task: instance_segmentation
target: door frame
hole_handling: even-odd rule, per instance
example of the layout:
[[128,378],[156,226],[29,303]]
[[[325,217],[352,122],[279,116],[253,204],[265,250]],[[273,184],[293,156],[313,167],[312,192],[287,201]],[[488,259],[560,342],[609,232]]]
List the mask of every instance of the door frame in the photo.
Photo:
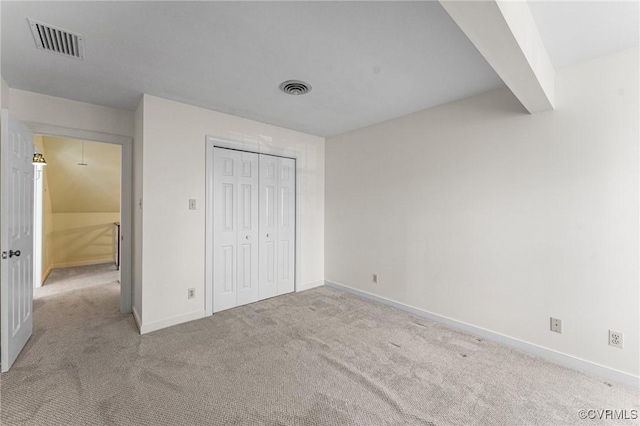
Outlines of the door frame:
[[295,177],[295,221],[294,278],[294,292],[298,292],[298,283],[300,282],[301,260],[300,250],[301,246],[300,241],[301,236],[300,227],[300,205],[298,201],[300,196],[299,173],[299,159],[304,153],[296,148],[279,148],[250,141],[237,142],[229,140],[225,140],[207,135],[205,139],[206,152],[205,159],[206,176],[205,193],[205,290],[204,298],[205,302],[205,316],[213,316],[213,225],[214,175],[213,170],[214,148],[223,148],[259,154],[264,154],[294,159],[296,164]]
[[133,236],[132,232],[133,182],[133,138],[119,135],[71,128],[35,122],[23,122],[34,134],[64,138],[68,138],[113,144],[121,146],[121,179],[120,207],[121,241],[120,290],[120,313],[132,313],[132,250]]
[[[33,232],[34,236],[33,253],[33,281],[34,279],[33,287],[34,289],[42,286],[43,282],[43,272],[42,268],[43,252],[43,198],[44,186],[43,182],[44,171],[41,166],[34,166],[40,168],[40,173],[38,173],[38,169],[34,170],[34,173],[39,176],[34,182],[33,188],[34,194],[34,225]],[[37,152],[37,148],[34,145],[34,152]]]

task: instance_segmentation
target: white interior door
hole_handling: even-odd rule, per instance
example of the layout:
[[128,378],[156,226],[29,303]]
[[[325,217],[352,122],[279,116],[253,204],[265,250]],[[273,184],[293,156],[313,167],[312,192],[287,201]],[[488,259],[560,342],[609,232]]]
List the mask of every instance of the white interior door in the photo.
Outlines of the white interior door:
[[213,248],[213,312],[217,312],[237,306],[257,301],[259,296],[258,289],[258,273],[259,269],[258,258],[258,180],[259,160],[257,154],[219,148],[215,148],[214,153]]
[[7,110],[2,110],[1,119],[2,130],[0,143],[1,147],[1,158],[0,235],[2,255],[0,270],[0,347],[1,369],[7,372],[22,350],[32,333],[33,275],[33,176],[32,156],[34,152],[33,135],[29,129],[9,114]]
[[294,291],[295,278],[294,274],[295,266],[295,160],[291,159],[260,154],[260,300],[267,298],[288,293]]
[[295,160],[287,158],[278,158],[278,175],[277,226],[278,230],[277,237],[277,269],[278,295],[289,293],[294,291],[295,283],[295,277],[294,273],[295,269]]
[[260,219],[260,275],[259,296],[260,300],[276,296],[278,295],[277,266],[277,254],[278,232],[277,212],[278,184],[277,174],[278,168],[278,157],[267,155],[260,155],[260,207],[259,211]]
[[257,154],[245,152],[239,152],[238,197],[238,212],[237,257],[238,261],[237,266],[238,291],[237,306],[259,301],[259,211],[258,207],[259,191],[259,158]]

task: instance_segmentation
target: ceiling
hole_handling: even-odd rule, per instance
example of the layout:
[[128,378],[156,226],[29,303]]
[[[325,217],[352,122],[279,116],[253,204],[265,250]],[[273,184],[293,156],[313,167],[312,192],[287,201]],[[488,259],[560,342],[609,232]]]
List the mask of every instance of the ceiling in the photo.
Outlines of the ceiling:
[[[2,1],[2,74],[10,87],[132,111],[145,93],[296,130],[327,137],[505,86],[495,73],[438,2],[34,2]],[[638,44],[638,3],[558,2],[531,2],[531,9],[554,65],[558,68],[630,47]],[[80,61],[37,50],[27,22],[27,17],[85,35],[85,61]],[[287,96],[278,90],[279,83],[292,78],[309,82],[314,89],[305,96]]]
[[[145,93],[322,136],[331,136],[503,86],[499,78],[438,2],[12,2],[2,1],[2,74],[10,87],[133,111]],[[79,61],[36,49],[26,17],[83,34],[85,38],[85,61]],[[300,78],[313,86],[310,94],[302,96],[285,95],[277,89],[281,81]]]
[[[50,196],[53,213],[69,213],[120,212],[120,146],[113,144],[84,141],[84,158],[83,154],[83,141],[72,139],[42,136],[43,150],[47,163],[45,168],[47,184]],[[86,166],[78,165],[84,161]]]
[[533,1],[528,3],[546,49],[556,70],[581,62],[593,59],[626,49],[638,46],[640,38],[640,2],[635,1]]

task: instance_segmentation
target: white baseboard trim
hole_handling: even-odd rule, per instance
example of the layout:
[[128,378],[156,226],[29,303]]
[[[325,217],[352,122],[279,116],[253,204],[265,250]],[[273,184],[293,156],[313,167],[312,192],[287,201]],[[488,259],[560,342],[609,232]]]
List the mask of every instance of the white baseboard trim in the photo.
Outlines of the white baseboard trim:
[[325,285],[325,281],[323,280],[319,280],[321,281],[317,281],[308,283],[304,283],[297,286],[296,291],[297,292],[303,291],[318,287]]
[[140,332],[141,330],[141,320],[140,316],[135,307],[132,307],[132,313],[137,327]]
[[147,324],[141,323],[140,327],[140,334],[145,334],[165,328],[195,320],[205,318],[205,310],[196,311],[188,313],[148,323]]
[[640,388],[640,377],[606,367],[601,365],[517,339],[433,313],[402,303],[382,297],[341,284],[329,281],[325,281],[326,286],[352,294],[381,304],[386,305],[467,333],[499,343],[557,364],[635,388]]
[[91,260],[71,262],[52,264],[49,269],[57,269],[74,267],[94,265],[111,263],[115,263],[115,260],[112,258],[108,259],[103,259]]

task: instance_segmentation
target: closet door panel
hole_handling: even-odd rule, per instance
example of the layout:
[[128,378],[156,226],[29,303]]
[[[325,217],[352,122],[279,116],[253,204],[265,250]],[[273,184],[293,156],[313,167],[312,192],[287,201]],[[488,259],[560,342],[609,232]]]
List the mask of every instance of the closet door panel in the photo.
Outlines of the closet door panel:
[[277,205],[278,181],[277,177],[278,165],[278,157],[266,155],[260,155],[260,206],[259,210],[260,230],[260,274],[259,296],[260,300],[272,297],[278,295],[277,272],[277,239],[278,231],[277,214],[278,210]]
[[239,153],[235,151],[215,148],[214,153],[214,198],[213,207],[214,239],[213,254],[213,311],[216,312],[237,306],[237,235],[238,203],[237,196],[238,192],[237,181]]
[[286,158],[278,158],[278,185],[277,216],[278,241],[277,246],[277,269],[278,295],[289,293],[294,291],[295,281],[295,276],[294,272],[295,268],[295,160]]
[[237,254],[238,262],[237,267],[238,291],[237,306],[254,302],[259,300],[259,210],[258,206],[259,194],[259,158],[258,154],[241,152],[239,160],[240,170],[238,177],[238,213]]

